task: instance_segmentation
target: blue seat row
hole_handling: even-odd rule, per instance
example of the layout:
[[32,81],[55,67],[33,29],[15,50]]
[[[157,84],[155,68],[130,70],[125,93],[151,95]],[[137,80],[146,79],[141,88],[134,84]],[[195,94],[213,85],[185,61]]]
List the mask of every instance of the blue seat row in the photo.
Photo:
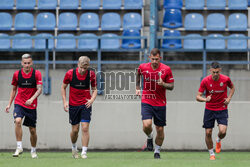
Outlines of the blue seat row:
[[[60,1],[59,5],[57,0],[38,0],[37,5],[38,9],[56,9],[57,5],[62,9],[77,9],[79,6],[79,0],[60,0]],[[36,5],[36,0],[16,0],[16,8],[19,9],[34,9]],[[81,0],[81,8],[84,9],[99,9],[101,5],[101,0]],[[102,5],[103,9],[121,9],[122,5],[122,0],[103,0],[103,4]],[[127,9],[142,9],[143,5],[143,0],[124,0],[124,8]],[[15,4],[15,0],[1,0],[0,3],[0,9],[12,9]]]
[[[38,13],[36,20],[36,26],[37,30],[54,30],[56,26],[56,21],[54,13],[44,12],[46,13]],[[83,13],[80,17],[79,24],[80,30],[98,30],[100,25],[99,17],[96,13],[92,13]],[[119,14],[112,12],[108,12],[110,13],[106,13],[102,16],[101,23],[101,30],[120,30],[121,26],[121,20]],[[75,13],[68,12],[64,12],[59,15],[59,24],[58,26],[59,30],[76,30],[78,26],[78,22],[77,17]],[[15,22],[14,26],[15,30],[32,30],[34,26],[34,18],[32,14],[25,12],[20,12],[15,17]],[[131,12],[132,13],[126,13],[123,18],[123,28],[126,29],[134,28],[141,29],[142,25],[142,19],[140,14]],[[0,15],[1,20],[0,21],[0,30],[11,30],[12,26],[12,17],[9,13],[1,12]]]
[[[101,39],[101,49],[117,49],[121,48],[132,49],[136,49],[141,48],[141,40],[139,39],[123,39],[120,45],[120,39],[107,39],[111,37],[119,37],[115,34],[109,33],[102,35],[103,39]],[[31,37],[29,34],[25,33],[20,33],[13,36],[16,37],[20,37],[17,39],[13,39],[12,46],[12,48],[17,49],[31,49],[32,47],[32,39],[27,39],[27,37]],[[91,39],[91,37],[98,37],[94,34],[90,33],[80,34],[81,37],[88,37],[85,39],[81,39],[77,40],[78,42],[78,49],[97,49],[98,47],[98,39]],[[56,48],[59,49],[73,49],[77,48],[76,45],[77,43],[75,39],[64,39],[59,37],[74,37],[74,35],[72,34],[67,33],[63,33],[58,35],[57,44]],[[123,36],[127,36],[140,37],[140,31],[136,29],[131,29],[123,31]],[[36,38],[34,41],[34,48],[37,49],[44,49],[45,47],[45,39],[38,39]],[[10,39],[0,39],[0,49],[7,49],[11,47],[10,43]],[[37,34],[36,37],[53,37],[51,34],[45,33],[40,33],[42,34]],[[54,48],[54,41],[53,39],[49,39],[48,47],[51,49]],[[3,33],[0,33],[0,37],[8,37],[8,35]],[[107,37],[107,38],[106,40],[105,37]],[[24,38],[19,38],[22,37]]]
[[[207,1],[206,5],[207,9],[216,10],[222,10],[226,8],[226,0],[207,0],[206,3]],[[228,8],[231,9],[247,9],[248,5],[248,0],[228,0]],[[205,5],[205,0],[185,0],[185,5],[186,9],[204,9]],[[164,8],[167,9],[180,9],[183,7],[183,3],[182,0],[164,0]]]
[[[204,40],[201,38],[202,36],[198,34],[188,34],[190,35],[186,35],[183,43],[183,48],[186,49],[203,49],[204,47]],[[219,37],[223,37],[223,35],[219,34],[211,34],[206,37],[212,38],[210,39],[206,39],[206,49],[224,49],[226,48],[225,39],[219,39]],[[227,46],[228,49],[247,49],[247,39],[228,39]],[[181,39],[164,39],[162,43],[162,48],[173,49],[177,49],[182,48],[182,44]],[[164,36],[169,37],[175,37],[173,36],[179,37],[181,36],[180,32],[176,30],[168,30],[164,31]],[[233,34],[228,37],[235,37],[233,38],[241,37],[245,37],[245,35],[241,34]],[[190,39],[187,38],[190,37]],[[197,39],[200,38],[202,39]]]
[[[181,10],[177,9],[166,9],[164,15],[163,26],[169,28],[175,28],[182,27],[182,25],[183,27]],[[247,26],[248,24],[246,15],[241,13],[234,13],[230,15],[229,14],[228,21],[228,26],[227,26],[230,31],[243,31],[247,30]],[[214,31],[212,30],[218,31],[225,30],[226,26],[226,19],[224,15],[219,13],[212,13],[207,16],[207,25],[206,23],[207,30],[209,30]],[[204,26],[204,20],[203,15],[202,15],[198,13],[190,13],[185,16],[184,24],[184,28],[187,30],[203,30]]]

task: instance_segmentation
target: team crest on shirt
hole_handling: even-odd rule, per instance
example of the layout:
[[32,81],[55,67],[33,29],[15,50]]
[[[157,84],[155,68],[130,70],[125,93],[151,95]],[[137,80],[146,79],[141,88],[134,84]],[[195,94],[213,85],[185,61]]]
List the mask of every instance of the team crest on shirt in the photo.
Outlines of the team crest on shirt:
[[223,82],[221,82],[220,84],[221,88],[223,86]]

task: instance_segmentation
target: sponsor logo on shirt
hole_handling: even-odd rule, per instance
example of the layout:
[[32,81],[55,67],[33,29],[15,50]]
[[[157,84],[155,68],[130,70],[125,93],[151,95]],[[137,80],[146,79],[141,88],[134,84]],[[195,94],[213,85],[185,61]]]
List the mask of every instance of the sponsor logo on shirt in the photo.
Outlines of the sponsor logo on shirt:
[[29,86],[27,85],[32,85],[32,83],[28,83],[27,79],[25,83],[22,83],[22,85]]

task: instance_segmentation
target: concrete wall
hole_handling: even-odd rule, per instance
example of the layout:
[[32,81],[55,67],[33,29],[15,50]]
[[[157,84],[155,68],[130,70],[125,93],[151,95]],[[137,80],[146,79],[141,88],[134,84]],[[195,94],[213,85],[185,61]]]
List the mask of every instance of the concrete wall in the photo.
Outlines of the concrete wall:
[[[165,139],[163,149],[206,149],[204,139],[204,130],[202,126],[204,103],[199,103],[194,100],[199,86],[201,71],[190,70],[183,71],[173,70],[175,80],[175,90],[172,92],[167,92],[168,96],[167,113],[167,123]],[[105,100],[103,96],[99,96],[93,106],[93,112],[90,130],[91,138],[89,146],[92,149],[138,149],[142,147],[146,138],[142,131],[142,126],[140,112],[140,100]],[[50,74],[52,78],[52,94],[48,96],[40,95],[38,107],[38,148],[49,149],[63,149],[71,147],[69,135],[71,127],[68,121],[68,113],[64,113],[60,92],[60,86],[66,70],[51,70]],[[250,144],[249,140],[250,136],[250,124],[249,120],[250,116],[249,85],[249,71],[231,71],[230,76],[236,86],[236,92],[230,105],[229,110],[229,126],[227,138],[223,142],[223,149],[234,149],[241,150],[250,149]],[[14,70],[0,70],[0,88],[1,92],[0,101],[0,107],[2,112],[0,112],[0,149],[14,149],[16,145],[14,133],[14,125],[12,116],[12,112],[7,115],[4,111],[6,105],[7,105],[11,88],[10,83]],[[30,148],[28,128],[24,128],[23,142],[25,148]],[[77,144],[80,146],[80,139]],[[131,89],[131,93],[135,92]],[[13,110],[13,104],[11,110]],[[217,132],[217,128],[214,130]]]

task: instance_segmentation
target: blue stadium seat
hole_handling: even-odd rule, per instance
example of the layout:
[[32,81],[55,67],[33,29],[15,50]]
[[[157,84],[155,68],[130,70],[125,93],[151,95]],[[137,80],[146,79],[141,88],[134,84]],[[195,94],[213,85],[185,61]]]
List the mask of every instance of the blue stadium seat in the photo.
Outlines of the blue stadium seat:
[[[181,39],[163,39],[162,46],[162,48],[171,49],[175,49],[182,48],[182,46]],[[164,33],[164,37],[179,37],[181,36],[180,31],[176,30],[165,30]]]
[[204,9],[205,4],[205,0],[185,0],[185,5],[186,9]]
[[103,0],[103,9],[120,9],[122,4],[122,1],[120,0]]
[[164,0],[164,5],[163,5],[165,9],[181,9],[183,7],[183,3],[182,0]]
[[81,49],[98,49],[98,39],[86,39],[89,37],[98,37],[94,34],[90,33],[84,33],[86,34],[81,34],[80,37],[88,37],[85,39],[78,39],[78,48]]
[[102,35],[101,44],[101,49],[116,49],[120,48],[120,43],[119,39],[104,39],[107,37],[119,37],[115,34],[109,33],[108,34],[104,34]]
[[231,31],[246,31],[247,29],[247,16],[245,14],[239,13],[236,13],[229,15],[228,24],[228,29]]
[[31,37],[29,34],[25,33],[18,33],[20,34],[15,34],[14,37],[20,37],[18,38],[20,39],[13,39],[12,48],[17,49],[31,49],[32,47],[32,39],[24,38],[20,38],[21,37]]
[[[247,49],[247,40],[245,39],[228,39],[227,48],[230,49]],[[246,37],[245,35],[241,34],[233,34],[228,37]]]
[[55,16],[53,13],[44,12],[46,13],[39,13],[37,16],[36,22],[36,26],[37,30],[54,30],[56,25],[56,21]]
[[20,12],[22,13],[18,13],[15,17],[15,24],[14,26],[15,30],[32,30],[34,26],[34,18],[32,14],[30,13],[24,12]]
[[79,0],[60,0],[60,9],[77,9],[79,5]]
[[80,30],[98,30],[99,26],[99,16],[95,13],[85,13],[81,15],[80,18],[79,25],[80,23],[79,27],[80,25]]
[[223,39],[215,39],[219,37],[223,37],[223,35],[219,34],[211,34],[207,36],[214,39],[207,39],[206,42],[206,49],[225,49],[225,40]]
[[[6,49],[10,48],[10,39],[0,39],[0,49]],[[0,33],[0,37],[8,37],[8,34]]]
[[185,21],[184,26],[186,30],[203,30],[204,26],[204,19],[202,15],[198,13],[189,13],[191,14],[187,14],[185,17]]
[[[46,47],[46,39],[35,39],[35,49],[45,49]],[[54,36],[48,33],[39,33],[41,34],[37,34],[36,37],[52,37]],[[54,41],[53,39],[49,39],[48,48],[51,49],[54,47]]]
[[226,0],[207,0],[207,7],[208,9],[212,9],[216,10],[225,9],[226,5]]
[[44,12],[46,13],[39,13],[36,18],[36,26],[37,30],[54,30],[56,25],[56,18],[54,14],[52,13]]
[[248,1],[246,0],[228,0],[228,8],[231,9],[247,9],[248,5]]
[[142,27],[142,19],[140,14],[131,12],[132,13],[126,13],[123,18],[123,29],[141,29]]
[[186,49],[203,49],[204,45],[203,39],[199,38],[201,39],[196,38],[198,39],[186,39],[186,38],[190,37],[191,38],[197,37],[201,37],[201,35],[199,34],[188,34],[190,35],[186,35],[184,40],[184,44],[183,48]]
[[63,12],[65,13],[61,13],[59,16],[59,20],[58,29],[61,30],[76,30],[77,28],[77,17],[75,13],[67,12]]
[[56,9],[57,5],[57,0],[38,0],[38,5],[37,3],[38,9]]
[[181,10],[177,9],[166,9],[164,14],[163,23],[163,27],[170,28],[175,28],[182,27],[182,17]]
[[0,9],[13,9],[14,4],[14,0],[0,0]]
[[102,16],[101,25],[101,29],[104,30],[120,30],[121,26],[121,24],[120,15],[116,13],[110,12],[111,13],[106,13]]
[[12,24],[12,17],[9,13],[3,12],[0,13],[0,19],[1,17],[0,22],[0,30],[11,30]]
[[36,0],[16,0],[16,8],[19,9],[34,9],[36,4]]
[[248,0],[248,6],[250,6],[250,0]]
[[222,30],[224,31],[226,27],[226,20],[224,15],[219,13],[211,13],[213,14],[209,14],[207,17],[207,30],[211,30],[218,31]]
[[142,9],[143,5],[143,0],[124,0],[124,8],[127,9]]
[[99,9],[100,7],[100,0],[81,0],[81,5],[82,9]]
[[[127,49],[137,49],[141,48],[141,40],[139,39],[124,39],[123,38],[121,47]],[[127,36],[140,37],[140,31],[137,29],[127,29],[129,30],[124,30],[123,35],[123,36]]]
[[65,39],[61,38],[60,40],[60,37],[74,37],[74,36],[73,34],[63,33],[61,34],[59,34],[57,40],[57,44],[56,48],[59,49],[75,49],[76,47],[76,40],[74,39]]

